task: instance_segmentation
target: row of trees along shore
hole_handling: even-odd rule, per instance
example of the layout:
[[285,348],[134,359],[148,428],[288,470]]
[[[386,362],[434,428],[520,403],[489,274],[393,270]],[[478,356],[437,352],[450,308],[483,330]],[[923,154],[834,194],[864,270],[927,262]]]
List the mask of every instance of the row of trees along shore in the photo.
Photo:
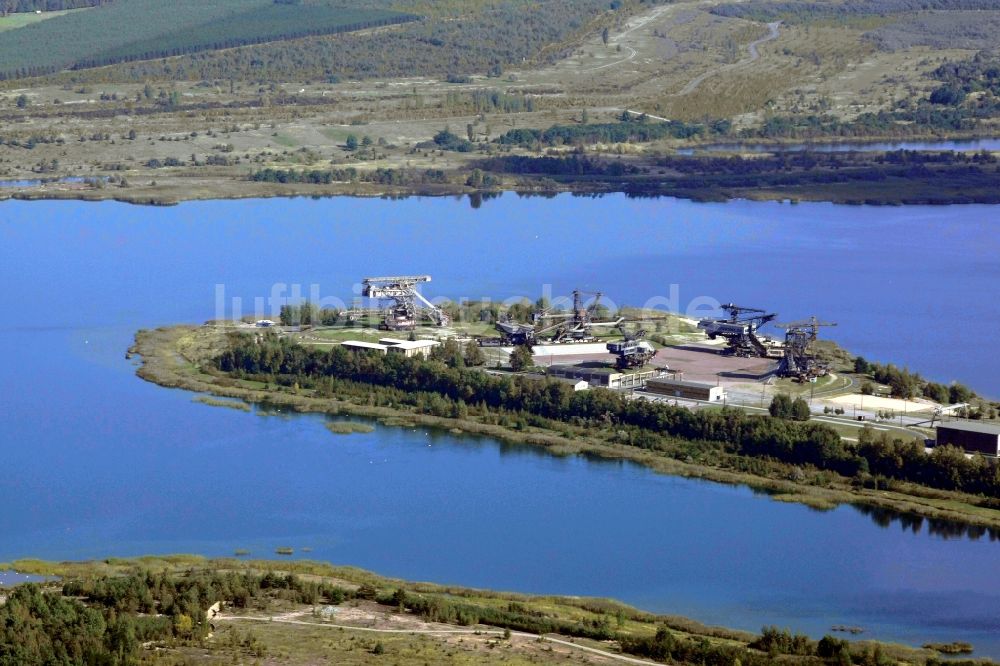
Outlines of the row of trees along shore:
[[922,441],[893,438],[883,431],[862,430],[857,445],[848,445],[827,425],[750,414],[738,409],[693,411],[659,402],[629,399],[620,393],[602,389],[575,392],[564,382],[512,376],[496,376],[465,366],[460,355],[452,355],[448,362],[353,352],[337,346],[330,350],[312,350],[268,332],[259,337],[234,334],[216,361],[217,369],[237,377],[253,378],[279,385],[312,389],[320,396],[357,396],[372,405],[413,407],[422,413],[458,418],[474,416],[481,421],[518,429],[535,425],[571,435],[573,427],[604,430],[613,442],[661,452],[676,458],[721,464],[754,474],[769,469],[764,462],[775,461],[793,466],[806,466],[851,478],[856,485],[873,488],[893,488],[893,482],[906,481],[940,489],[961,491],[984,496],[984,504],[1000,508],[1000,465],[980,456],[968,459],[959,448],[941,447],[926,455]]

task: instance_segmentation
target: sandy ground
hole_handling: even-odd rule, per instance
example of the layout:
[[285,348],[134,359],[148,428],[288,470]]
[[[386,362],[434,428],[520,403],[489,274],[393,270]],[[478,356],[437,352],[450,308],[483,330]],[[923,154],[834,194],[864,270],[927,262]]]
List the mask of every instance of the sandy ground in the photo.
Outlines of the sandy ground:
[[[315,618],[311,609],[291,611],[268,617],[255,616],[221,615],[216,618],[221,622],[227,621],[250,620],[281,623],[293,627],[297,626],[318,627],[327,626],[335,630],[353,627],[363,631],[382,632],[409,632],[429,635],[447,644],[465,649],[478,645],[482,649],[487,649],[501,632],[497,628],[480,625],[476,627],[462,627],[425,621],[410,613],[398,613],[369,600],[335,607],[323,619]],[[541,644],[533,634],[513,632],[508,640],[513,648],[542,656],[550,656],[556,652],[561,657],[582,663],[621,663],[648,664],[653,662],[613,653],[580,644],[575,639],[550,636]]]
[[887,410],[899,413],[930,412],[934,409],[935,405],[924,402],[906,401],[899,399],[867,395],[853,394],[830,398],[825,401],[845,407],[869,410]]
[[[696,345],[661,348],[650,363],[653,367],[665,367],[682,374],[684,380],[716,384],[727,386],[744,385],[749,381],[757,381],[777,367],[777,361],[770,359],[729,357],[721,355],[715,348]],[[595,363],[614,364],[615,355],[597,349],[595,353],[579,353],[582,347],[588,349],[594,345],[580,345],[555,349],[556,353],[535,354],[536,365]]]

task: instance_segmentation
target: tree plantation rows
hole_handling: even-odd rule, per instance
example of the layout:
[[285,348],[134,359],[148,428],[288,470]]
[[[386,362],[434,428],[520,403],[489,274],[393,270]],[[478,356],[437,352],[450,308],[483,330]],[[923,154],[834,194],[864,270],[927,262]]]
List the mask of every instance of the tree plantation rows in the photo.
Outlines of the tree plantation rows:
[[305,4],[276,3],[271,0],[176,0],[166,3],[155,0],[127,0],[106,5],[87,11],[64,15],[0,34],[0,78],[21,78],[48,74],[67,68],[77,69],[103,66],[130,60],[160,58],[210,49],[230,48],[263,42],[358,30],[415,20],[417,16],[381,9],[353,8],[321,2]]
[[[529,3],[519,0],[499,0],[489,3],[463,3],[463,11],[447,17],[433,16],[392,29],[361,35],[343,35],[282,41],[221,51],[203,51],[168,61],[155,60],[123,64],[101,70],[61,75],[62,79],[92,83],[183,80],[332,80],[424,76],[459,77],[471,74],[501,75],[505,66],[537,58],[545,47],[561,43],[575,35],[611,5],[604,0],[545,0]],[[545,61],[558,57],[563,50],[548,48],[544,54]],[[290,5],[287,11],[300,11],[305,5]]]
[[89,7],[108,4],[113,0],[0,0],[0,16],[16,13],[41,11],[45,12],[52,11],[59,11]]
[[310,350],[268,332],[261,340],[234,334],[216,362],[221,371],[281,385],[314,388],[321,395],[358,394],[384,405],[408,405],[435,415],[463,418],[473,413],[519,429],[532,424],[561,431],[560,423],[589,428],[608,428],[616,442],[685,457],[694,452],[708,461],[723,455],[776,460],[786,464],[810,466],[876,485],[883,479],[909,481],[947,490],[959,490],[1000,500],[1000,466],[979,456],[969,460],[959,450],[942,446],[925,455],[922,442],[897,440],[866,430],[857,447],[848,447],[834,430],[825,425],[750,415],[737,409],[694,411],[648,400],[630,400],[621,393],[603,389],[575,392],[567,384],[554,380],[537,381],[521,377],[496,376],[462,366],[459,358],[451,365],[436,361],[351,352],[338,346],[329,351]]

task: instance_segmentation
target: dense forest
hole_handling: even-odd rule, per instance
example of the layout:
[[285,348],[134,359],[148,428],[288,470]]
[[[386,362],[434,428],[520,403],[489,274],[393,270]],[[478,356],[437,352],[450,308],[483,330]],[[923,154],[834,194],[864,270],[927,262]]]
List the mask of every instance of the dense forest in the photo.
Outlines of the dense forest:
[[541,57],[547,61],[556,58],[564,51],[550,46],[561,44],[576,34],[613,4],[603,0],[544,0],[528,4],[523,0],[497,0],[489,3],[461,3],[465,10],[449,16],[431,17],[396,28],[363,35],[346,34],[333,37],[316,37],[271,43],[221,51],[205,51],[166,61],[156,60],[123,64],[89,72],[75,72],[62,77],[78,82],[116,82],[229,79],[257,81],[270,80],[323,80],[380,78],[428,75],[459,78],[472,74],[501,75],[505,66]]
[[96,67],[125,61],[173,56],[209,49],[228,48],[263,42],[357,30],[416,20],[416,16],[382,9],[350,8],[324,2],[305,4],[276,3],[271,0],[219,0],[209,3],[198,0],[173,0],[166,4],[158,0],[129,0],[99,7],[89,11],[63,15],[0,34],[0,78],[17,78],[44,75],[64,69]]
[[610,161],[576,154],[565,156],[552,156],[534,157],[513,155],[489,158],[477,162],[477,167],[487,172],[498,173],[557,176],[582,177],[606,176],[616,178],[639,175],[641,171],[640,167],[617,160]]
[[189,641],[203,639],[211,629],[205,613],[214,602],[223,601],[238,608],[264,605],[272,596],[301,604],[340,603],[351,594],[341,588],[303,580],[293,575],[238,573],[206,573],[181,576],[141,572],[132,575],[68,581],[63,585],[62,594],[44,591],[40,585],[30,584],[16,587],[0,607],[0,666],[41,666],[81,664],[122,665],[137,664],[142,644],[151,641]]
[[730,121],[720,120],[706,124],[688,123],[680,121],[650,122],[643,116],[634,117],[626,112],[619,123],[610,123],[567,125],[556,125],[544,130],[523,128],[510,129],[496,140],[501,144],[529,147],[571,145],[587,145],[599,143],[649,142],[667,138],[685,139],[705,136],[724,135],[730,131]]
[[976,104],[981,107],[990,103],[989,113],[997,113],[1000,97],[1000,55],[981,52],[971,59],[941,64],[932,75],[943,84],[932,92],[929,101],[934,104],[959,105],[966,101],[968,95],[976,93],[986,93]]
[[445,173],[440,170],[428,169],[422,170],[390,168],[379,168],[368,171],[360,171],[351,167],[325,170],[287,170],[267,168],[252,173],[249,178],[253,182],[324,184],[343,182],[361,183],[373,183],[393,185],[409,185],[439,183],[447,182]]
[[621,393],[600,389],[578,392],[557,380],[535,381],[519,377],[495,376],[465,367],[459,356],[452,363],[352,352],[336,346],[331,351],[311,350],[268,332],[259,342],[253,336],[233,335],[215,363],[220,371],[283,385],[314,388],[320,395],[358,394],[374,404],[403,404],[440,416],[464,417],[472,413],[518,428],[533,424],[559,430],[561,423],[584,427],[613,429],[616,442],[684,457],[706,457],[716,460],[727,455],[745,458],[762,458],[826,470],[881,488],[888,479],[914,482],[941,489],[966,491],[1000,500],[1000,465],[979,456],[968,460],[960,450],[942,446],[925,455],[922,441],[903,441],[866,429],[856,447],[846,445],[834,430],[824,425],[751,415],[739,410],[699,411],[643,400],[630,400]]

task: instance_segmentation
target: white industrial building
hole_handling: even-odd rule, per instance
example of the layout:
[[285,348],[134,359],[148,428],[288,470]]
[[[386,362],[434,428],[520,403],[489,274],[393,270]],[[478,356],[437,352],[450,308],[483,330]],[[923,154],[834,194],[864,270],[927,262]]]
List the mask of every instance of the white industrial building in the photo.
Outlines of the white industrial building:
[[400,354],[406,357],[412,357],[417,356],[428,357],[432,349],[440,345],[439,341],[427,339],[410,341],[392,338],[383,338],[377,343],[353,340],[348,340],[341,343],[344,348],[357,351],[374,351],[383,354]]

